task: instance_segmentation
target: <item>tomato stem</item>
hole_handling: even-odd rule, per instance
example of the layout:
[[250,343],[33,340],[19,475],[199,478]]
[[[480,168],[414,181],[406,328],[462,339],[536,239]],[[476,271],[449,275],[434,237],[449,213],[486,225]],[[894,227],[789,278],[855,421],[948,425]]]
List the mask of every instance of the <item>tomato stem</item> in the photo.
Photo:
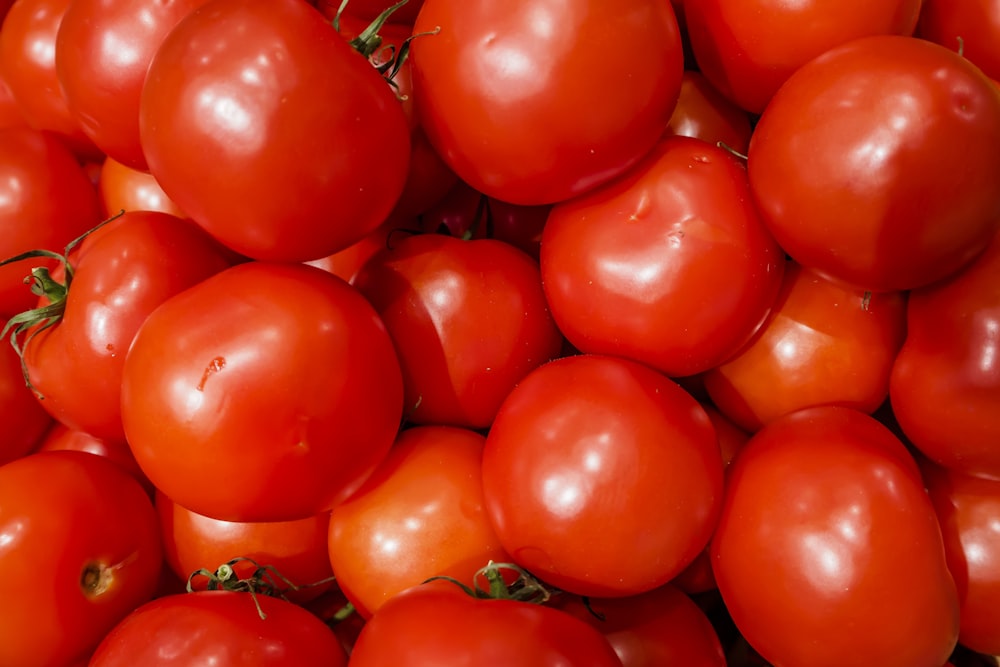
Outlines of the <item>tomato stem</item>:
[[[452,577],[438,576],[427,579],[424,583],[437,580],[444,580],[459,586],[466,594],[478,599],[512,600],[535,604],[544,604],[559,591],[545,585],[528,572],[516,564],[508,563],[497,563],[490,561],[486,566],[477,571],[473,578],[473,585],[470,586]],[[516,578],[509,583],[505,573],[516,573]],[[486,580],[488,587],[484,588],[481,584],[482,579]]]

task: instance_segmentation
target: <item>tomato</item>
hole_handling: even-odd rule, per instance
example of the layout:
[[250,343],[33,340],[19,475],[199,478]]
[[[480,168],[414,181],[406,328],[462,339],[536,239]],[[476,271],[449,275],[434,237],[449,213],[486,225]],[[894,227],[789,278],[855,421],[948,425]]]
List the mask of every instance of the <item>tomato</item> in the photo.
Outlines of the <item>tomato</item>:
[[19,458],[32,450],[40,441],[50,427],[52,420],[26,385],[19,357],[4,341],[0,341],[0,422],[4,426],[0,434],[0,465]]
[[718,589],[737,627],[756,650],[773,664],[826,666],[856,664],[910,667],[940,667],[949,657],[958,637],[959,607],[955,584],[946,565],[941,531],[914,460],[901,442],[877,421],[859,411],[843,407],[819,407],[798,411],[769,423],[747,443],[730,466],[722,514],[710,547]]
[[262,3],[251,0],[210,0],[186,16],[167,36],[153,57],[140,99],[140,141],[151,172],[176,204],[220,241],[249,258],[286,261],[307,261],[327,256],[363,238],[385,220],[401,194],[407,173],[410,148],[407,121],[395,94],[380,74],[343,39],[317,10],[300,0],[280,0]]
[[402,379],[392,342],[372,306],[348,284],[321,269],[304,265],[251,262],[234,266],[163,302],[142,324],[127,355],[122,379],[122,416],[128,441],[138,462],[153,483],[172,500],[200,514],[229,521],[278,521],[302,519],[330,509],[357,489],[389,451],[402,416]]
[[515,204],[541,205],[569,199],[619,175],[650,150],[662,133],[677,100],[684,61],[677,22],[669,3],[655,0],[625,0],[614,3],[585,0],[558,2],[527,0],[499,3],[488,0],[425,0],[414,27],[414,33],[435,32],[411,42],[415,106],[431,144],[460,178],[486,195]]
[[676,588],[668,584],[648,592],[633,596],[617,598],[589,598],[585,601],[574,596],[560,596],[554,601],[558,608],[582,620],[602,632],[612,645],[625,667],[661,667],[669,665],[683,665],[687,667],[725,667],[727,663],[718,635],[707,617],[694,601]]
[[519,565],[558,588],[583,595],[611,597],[644,592],[666,583],[692,562],[711,537],[722,496],[722,462],[714,428],[698,402],[668,378],[638,363],[611,357],[580,355],[552,361],[529,374],[506,398],[488,435],[483,460],[483,485],[487,510],[503,547]]
[[375,307],[393,339],[402,366],[407,417],[413,423],[488,428],[505,396],[529,371],[559,355],[563,339],[548,312],[536,262],[516,248],[496,240],[465,241],[441,234],[403,236],[371,258],[355,278],[354,285]]
[[514,600],[482,600],[469,596],[451,582],[436,581],[410,588],[387,601],[363,628],[352,652],[350,667],[381,667],[387,665],[406,665],[410,667],[446,667],[462,665],[516,665],[520,667],[562,667],[566,665],[585,665],[589,667],[621,667],[621,663],[608,641],[596,630],[568,614],[553,608]]
[[17,103],[1,69],[0,71],[0,128],[25,126],[27,123]]
[[127,166],[108,156],[102,163],[99,174],[98,191],[104,213],[108,216],[124,211],[142,210],[159,211],[181,218],[188,216],[167,196],[151,174]]
[[107,155],[130,167],[145,171],[147,163],[140,144],[139,125],[139,102],[144,80],[154,54],[169,31],[186,15],[206,0],[70,0],[55,40],[55,68],[66,105],[86,136]]
[[255,602],[247,592],[203,591],[158,598],[137,609],[113,629],[101,643],[91,658],[90,667],[131,667],[135,665],[154,667],[209,665],[216,667],[235,667],[249,664],[260,666],[322,665],[326,667],[343,667],[348,662],[336,636],[317,618],[297,605],[277,598],[258,595]]
[[831,282],[793,262],[788,265],[781,292],[768,319],[750,343],[734,358],[703,374],[705,386],[712,400],[729,418],[748,431],[753,431],[782,415],[807,407],[832,404],[848,406],[872,414],[888,398],[891,368],[904,338],[906,327],[905,296],[897,291],[869,295],[858,289]]
[[1000,433],[1000,354],[1000,238],[999,234],[983,255],[961,273],[946,281],[911,293],[907,310],[908,329],[906,339],[894,363],[890,385],[890,394],[893,412],[907,438],[924,454],[941,465],[966,472],[1000,479],[1000,455],[997,444]]
[[966,475],[958,471],[950,470],[928,463],[923,467],[924,477],[941,526],[948,565],[957,585],[961,606],[959,640],[964,646],[983,653],[994,655],[1000,653],[1000,633],[996,621],[996,610],[1000,595],[1000,528],[997,524],[997,517],[1000,513],[1000,482]]
[[960,52],[993,79],[1000,79],[1000,54],[995,47],[1000,36],[1000,6],[993,0],[923,0],[917,31],[919,36]]
[[362,616],[372,616],[391,596],[435,576],[449,576],[472,586],[476,573],[491,561],[508,562],[485,512],[480,474],[484,437],[472,431],[450,427],[427,426],[408,429],[401,433],[389,455],[355,495],[333,508],[329,534],[329,557],[340,588]]
[[81,158],[98,159],[102,153],[87,137],[69,109],[57,77],[55,62],[57,32],[71,0],[16,0],[5,17],[0,32],[0,71],[29,126],[54,133]]
[[0,595],[0,664],[24,667],[62,665],[86,656],[121,618],[151,597],[158,582],[161,554],[155,513],[148,497],[137,481],[113,462],[84,452],[49,452],[30,455],[0,467],[0,567],[8,578]]
[[722,95],[705,77],[702,73],[695,71],[684,71],[678,101],[666,129],[666,136],[677,135],[699,138],[714,144],[721,142],[738,153],[745,154],[748,148],[752,130],[750,115]]
[[785,250],[800,263],[831,277],[864,289],[880,291],[906,290],[929,284],[958,271],[986,247],[1000,222],[1000,190],[996,186],[1000,168],[1000,91],[971,63],[940,45],[908,37],[880,36],[856,40],[831,50],[795,72],[782,87],[761,117],[750,144],[748,168],[751,186],[765,223]]
[[735,354],[761,324],[780,288],[784,256],[762,224],[752,203],[744,167],[732,154],[700,140],[687,137],[669,137],[625,177],[582,197],[555,206],[543,231],[541,257],[542,279],[553,316],[566,338],[580,351],[629,357],[674,376],[690,375],[712,368]]
[[65,450],[85,452],[107,458],[120,466],[138,480],[151,496],[154,489],[138,465],[127,444],[123,441],[103,441],[83,431],[72,429],[60,423],[55,422],[40,441],[35,451],[41,452],[48,451],[61,451]]
[[[7,259],[34,249],[61,250],[65,245],[97,224],[100,219],[98,197],[90,180],[68,149],[51,135],[26,128],[0,129],[0,230],[0,259]],[[39,258],[34,260],[24,260],[0,267],[0,314],[10,316],[35,306],[38,298],[24,285],[24,277],[30,277],[31,269],[41,265],[53,270],[59,261],[48,258]]]
[[880,34],[911,35],[916,25],[921,4],[921,0],[845,0],[835,3],[812,0],[789,2],[782,0],[699,0],[686,7],[685,18],[692,49],[700,70],[715,87],[741,107],[753,113],[761,113],[776,91],[795,70],[826,51],[854,39]]
[[396,217],[395,214],[374,231],[350,246],[326,257],[304,263],[317,267],[336,275],[349,283],[353,283],[364,264],[374,255],[384,248],[389,247],[405,235],[418,232],[420,226],[415,218]]

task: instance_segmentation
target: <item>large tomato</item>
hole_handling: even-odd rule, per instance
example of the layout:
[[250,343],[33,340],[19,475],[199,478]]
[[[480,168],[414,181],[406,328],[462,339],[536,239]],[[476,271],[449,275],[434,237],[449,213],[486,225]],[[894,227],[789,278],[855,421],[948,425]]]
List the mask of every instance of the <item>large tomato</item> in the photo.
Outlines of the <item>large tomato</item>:
[[384,221],[401,194],[407,174],[410,145],[406,118],[390,86],[363,56],[353,50],[316,9],[301,0],[211,0],[186,16],[168,35],[152,59],[140,100],[140,141],[150,169],[170,198],[192,218],[236,251],[257,259],[304,261],[324,257],[364,237]]
[[668,378],[638,363],[611,357],[580,354],[550,362],[526,376],[503,403],[487,439],[482,470],[486,506],[502,545],[518,564],[555,586],[578,594],[610,597],[644,592],[666,583],[690,563],[706,545],[714,528],[722,495],[723,466],[714,428],[698,402]]
[[908,439],[929,458],[947,467],[966,472],[1000,479],[1000,299],[1000,238],[999,234],[986,252],[971,265],[952,279],[911,293],[907,311],[908,327],[907,336],[892,369],[890,391],[893,413]]
[[906,290],[931,283],[959,270],[987,246],[1000,220],[1000,90],[974,65],[946,47],[910,37],[880,36],[855,40],[829,51],[797,70],[777,93],[761,117],[750,143],[748,168],[751,186],[764,220],[782,247],[797,261],[828,276],[871,291]]
[[190,667],[194,665],[211,665],[215,667],[284,667],[301,666],[344,667],[348,660],[334,633],[320,620],[299,606],[278,598],[256,595],[256,602],[247,592],[201,591],[196,593],[172,595],[158,598],[138,608],[114,628],[100,644],[89,662],[89,667]]
[[371,305],[342,279],[308,265],[249,262],[228,269],[165,301],[142,324],[126,357],[122,385],[122,416],[128,441],[139,463],[154,484],[174,501],[200,514],[231,521],[269,521],[302,519],[330,509],[356,489],[390,450],[402,416],[402,377],[389,335]]
[[919,36],[960,52],[993,79],[1000,79],[1000,51],[996,48],[1000,37],[1000,5],[994,0],[923,0],[917,31]]
[[660,0],[622,0],[612,3],[595,0],[521,0],[500,3],[493,0],[426,0],[415,22],[414,33],[434,32],[412,40],[415,105],[428,138],[448,164],[464,181],[491,197],[517,204],[547,204],[570,198],[614,177],[639,160],[659,139],[677,100],[684,63],[677,21],[670,4]]
[[763,321],[780,288],[785,256],[761,222],[752,202],[744,166],[730,153],[697,138],[674,136],[664,139],[641,164],[619,179],[584,196],[554,206],[542,234],[541,273],[552,314],[566,338],[580,351],[624,356],[642,362],[673,376],[691,375],[712,368],[735,354]]
[[710,548],[716,580],[729,613],[750,644],[773,664],[841,667],[848,664],[879,665],[883,667],[941,667],[956,644],[959,625],[959,605],[955,584],[946,564],[941,531],[916,464],[904,445],[886,428],[862,412],[842,407],[817,407],[793,413],[768,424],[744,446],[729,469],[724,507]]
[[0,465],[25,455],[37,445],[50,427],[52,420],[26,385],[20,359],[13,349],[4,340],[0,340],[0,423],[4,424],[0,436]]
[[156,516],[147,494],[137,481],[111,461],[85,452],[49,452],[30,455],[0,467],[0,567],[7,578],[0,594],[0,664],[22,667],[65,665],[88,654],[121,618],[154,595],[162,560]]

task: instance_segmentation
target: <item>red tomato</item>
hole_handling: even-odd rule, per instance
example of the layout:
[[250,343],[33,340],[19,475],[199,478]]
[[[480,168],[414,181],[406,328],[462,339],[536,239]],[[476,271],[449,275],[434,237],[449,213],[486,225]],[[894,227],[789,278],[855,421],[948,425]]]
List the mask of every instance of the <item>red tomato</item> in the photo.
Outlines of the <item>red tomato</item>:
[[721,94],[699,71],[685,71],[683,77],[678,101],[666,129],[666,136],[677,135],[699,138],[713,144],[721,142],[734,151],[745,154],[748,148],[752,130],[750,115]]
[[108,216],[124,211],[144,210],[159,211],[183,218],[188,217],[163,191],[156,179],[147,172],[131,168],[108,156],[102,163],[99,175],[98,189],[103,211]]
[[67,107],[87,137],[107,155],[133,168],[144,170],[148,166],[140,144],[139,125],[140,96],[147,71],[154,54],[169,31],[186,15],[206,0],[70,0],[55,40],[55,70]]
[[779,248],[763,226],[750,199],[745,169],[738,159],[720,148],[690,137],[668,137],[630,174],[588,195],[555,206],[543,231],[541,257],[542,279],[553,316],[566,338],[580,351],[628,357],[675,376],[693,375],[718,365],[736,353],[764,319],[780,287],[784,258]]
[[[9,128],[0,130],[0,230],[0,259],[6,259],[34,249],[61,250],[74,239],[99,223],[100,218],[97,194],[88,177],[68,149],[51,135],[26,128]],[[0,314],[9,316],[36,306],[37,298],[24,284],[24,277],[30,277],[32,268],[41,266],[54,269],[59,261],[49,258],[38,258],[20,261],[0,267]]]
[[103,441],[85,432],[70,428],[56,421],[41,440],[36,450],[40,452],[49,451],[80,451],[104,457],[116,463],[138,480],[151,495],[153,488],[139,466],[125,441],[109,442]]
[[5,17],[0,32],[0,70],[28,125],[39,130],[47,130],[54,133],[81,158],[100,159],[101,152],[86,135],[69,109],[57,76],[55,60],[57,32],[71,0],[16,0]]
[[160,212],[136,211],[126,213],[88,237],[72,260],[75,276],[64,298],[65,311],[57,323],[47,328],[28,331],[21,339],[25,362],[33,388],[44,398],[42,406],[60,422],[110,442],[125,442],[121,418],[121,384],[125,355],[140,325],[161,302],[230,265],[228,252],[195,224]]
[[391,596],[435,576],[449,576],[472,586],[476,573],[491,561],[506,562],[510,559],[501,548],[484,509],[481,475],[484,436],[459,428],[428,426],[404,430],[386,459],[356,494],[333,509],[329,534],[329,557],[340,588],[362,616],[372,616]]
[[891,292],[865,296],[864,291],[828,281],[811,270],[789,263],[782,289],[768,319],[752,340],[736,357],[704,373],[704,382],[712,401],[731,419],[744,429],[754,431],[776,418],[802,408],[831,404],[849,406],[870,414],[883,404],[888,396],[890,375],[895,357],[903,341],[906,327],[905,299],[902,293]]
[[942,465],[968,473],[1000,478],[1000,409],[1000,238],[999,234],[984,254],[965,270],[947,281],[911,293],[907,311],[907,336],[892,369],[890,391],[893,413],[906,436],[922,453]]
[[935,282],[961,269],[987,246],[1000,222],[1000,190],[996,187],[1000,166],[1000,91],[971,63],[944,47],[911,37],[883,36],[858,39],[827,52],[795,72],[773,99],[757,125],[749,150],[749,178],[765,223],[788,254],[805,266],[860,288],[879,291],[906,290]]
[[0,467],[0,566],[8,578],[0,595],[0,664],[24,667],[63,665],[89,654],[111,628],[134,608],[150,598],[156,587],[162,559],[154,509],[140,484],[113,462],[82,452],[45,452],[31,455]]
[[690,564],[707,543],[715,524],[722,495],[722,463],[714,429],[699,403],[668,378],[638,363],[610,357],[579,355],[547,363],[524,379],[504,402],[489,433],[483,459],[483,484],[487,509],[503,547],[519,565],[558,588],[583,595],[610,597],[640,593],[664,584]]
[[714,573],[725,604],[739,630],[756,650],[772,663],[782,665],[838,666],[853,664],[908,667],[938,667],[946,661],[958,639],[959,609],[955,585],[946,565],[941,532],[915,462],[901,442],[873,418],[847,407],[819,407],[792,413],[765,426],[745,446],[730,466],[722,515],[711,544]]
[[994,0],[923,0],[917,31],[918,36],[960,52],[993,79],[1000,79],[1000,51],[996,48],[1000,37],[1000,5]]
[[303,519],[330,509],[357,489],[389,451],[402,415],[402,379],[392,342],[373,308],[360,294],[337,277],[311,266],[251,262],[234,266],[167,300],[143,322],[126,358],[122,384],[122,416],[128,440],[140,465],[155,485],[176,502],[200,514],[229,521],[278,521]]
[[677,22],[669,3],[656,0],[623,0],[613,3],[579,0],[558,3],[530,0],[499,3],[492,0],[426,0],[414,26],[414,33],[436,32],[416,39],[411,44],[417,113],[432,145],[459,177],[488,196],[512,203],[538,205],[566,200],[617,176],[639,160],[659,139],[677,100],[684,63]]
[[324,258],[309,261],[305,263],[327,271],[352,284],[360,270],[370,258],[381,250],[392,245],[405,235],[419,232],[418,220],[392,216],[376,230],[350,246]]
[[584,621],[604,634],[615,650],[625,667],[663,667],[671,665],[690,667],[726,667],[727,662],[718,636],[710,621],[696,603],[676,588],[669,584],[639,595],[619,598],[588,598],[586,602],[574,596],[561,596],[554,601],[557,607]]
[[35,448],[52,424],[52,420],[26,385],[19,357],[5,341],[0,341],[0,421],[3,425],[0,435],[0,466],[23,456]]
[[257,259],[304,261],[325,257],[363,238],[384,222],[403,190],[410,151],[409,131],[403,110],[388,84],[313,7],[300,0],[211,0],[186,16],[168,35],[152,60],[140,100],[140,139],[151,171],[171,199],[211,234],[241,254]]
[[224,591],[201,591],[194,593],[166,596],[154,600],[137,609],[112,630],[93,654],[88,667],[189,667],[193,665],[211,665],[215,667],[271,666],[276,667],[304,666],[345,667],[347,659],[335,635],[317,618],[297,605],[278,598],[257,595],[256,599],[260,612],[248,593]]
[[568,614],[553,608],[514,600],[480,600],[469,596],[452,582],[436,581],[410,588],[387,601],[364,627],[354,647],[350,662],[351,667],[383,667],[387,665],[405,665],[409,667],[441,667],[455,665],[516,665],[520,667],[563,667],[567,665],[585,665],[589,667],[621,667],[621,663],[607,640],[596,630]]
[[949,568],[956,581],[961,605],[959,640],[964,646],[983,653],[994,655],[1000,654],[1000,632],[996,620],[996,610],[1000,600],[1000,527],[997,522],[1000,511],[1000,481],[978,478],[927,463],[923,468],[925,481],[943,532],[945,551]]
[[842,0],[832,3],[815,0],[699,0],[686,7],[685,17],[692,49],[700,69],[712,84],[741,107],[753,113],[760,113],[784,81],[802,65],[830,49],[857,38],[883,34],[911,35],[916,26],[921,0]]
[[548,312],[536,262],[515,247],[492,239],[465,241],[441,234],[406,235],[372,257],[359,272],[353,284],[374,305],[393,339],[402,366],[407,418],[414,423],[486,428],[491,424],[497,410],[514,385],[533,369],[560,354],[562,338]]
[[17,103],[1,69],[0,72],[0,128],[25,126],[27,124],[23,114]]
[[[392,0],[350,0],[344,10],[342,19],[354,18],[368,22],[373,20],[396,2]],[[405,4],[395,11],[388,17],[388,24],[396,23],[405,26],[412,26],[424,0],[410,0]],[[318,9],[331,19],[335,16],[343,0],[317,0],[316,5]]]

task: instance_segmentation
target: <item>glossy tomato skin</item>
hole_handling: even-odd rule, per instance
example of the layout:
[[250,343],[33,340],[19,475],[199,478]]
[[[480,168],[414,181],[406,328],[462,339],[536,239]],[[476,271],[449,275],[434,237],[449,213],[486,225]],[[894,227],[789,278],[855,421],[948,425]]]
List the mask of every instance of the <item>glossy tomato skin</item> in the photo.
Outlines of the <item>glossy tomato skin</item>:
[[735,357],[703,374],[705,386],[714,403],[744,430],[753,431],[782,415],[817,405],[844,405],[871,414],[888,398],[890,373],[906,332],[906,302],[903,293],[891,292],[866,295],[865,291],[829,281],[816,273],[791,261],[786,271],[781,291],[767,320],[751,341]]
[[[173,500],[200,514],[229,521],[272,521],[302,519],[330,509],[356,489],[384,457],[394,439],[402,413],[402,385],[399,364],[386,329],[369,303],[348,284],[321,269],[304,265],[249,262],[225,270],[161,304],[143,323],[127,355],[122,384],[122,414],[126,434],[138,462],[154,484]],[[219,484],[219,471],[226,471],[226,484]]]
[[946,564],[941,531],[916,464],[904,445],[883,426],[864,413],[845,407],[817,407],[787,415],[764,427],[745,445],[729,469],[723,512],[711,544],[714,574],[722,597],[737,627],[755,649],[773,664],[826,666],[860,664],[911,667],[943,665],[957,642],[960,609],[955,584]]
[[504,402],[488,436],[483,461],[483,485],[487,509],[502,545],[518,564],[554,586],[583,595],[610,597],[644,592],[667,582],[693,561],[712,535],[722,494],[722,461],[713,426],[697,401],[665,376],[635,362],[597,355],[580,355],[549,362],[524,379]]
[[987,246],[1000,220],[1000,191],[995,187],[1000,171],[1000,91],[973,64],[942,46],[910,37],[880,36],[856,40],[833,49],[794,72],[761,116],[750,144],[748,169],[751,186],[765,223],[791,257],[825,275],[863,289],[879,291],[906,290],[935,282],[961,269]]
[[156,587],[162,560],[155,511],[140,484],[116,464],[85,452],[45,452],[31,455],[0,467],[0,566],[10,578],[0,596],[0,664],[28,667],[62,665],[89,654],[111,628],[132,609],[150,599]]
[[700,70],[715,87],[741,107],[752,113],[760,114],[780,86],[799,67],[830,49],[857,38],[881,34],[912,35],[921,6],[921,0],[849,0],[833,3],[811,0],[792,2],[780,0],[699,0],[686,9],[685,17],[692,49]]
[[394,595],[435,576],[449,576],[471,586],[478,571],[490,562],[510,562],[494,532],[484,507],[481,472],[484,437],[471,430],[442,426],[410,427],[401,433],[388,456],[358,492],[332,510],[327,551],[339,586],[361,615],[369,617]]
[[785,257],[762,223],[752,203],[744,167],[733,155],[704,141],[676,135],[663,140],[641,164],[620,179],[585,196],[554,206],[543,231],[541,255],[542,279],[553,316],[566,338],[581,351],[627,357],[647,364],[671,376],[687,376],[710,369],[734,355],[762,323],[779,290]]
[[991,0],[923,0],[917,31],[918,36],[962,53],[968,59],[979,67],[994,80],[1000,79],[1000,55],[995,46],[1000,38],[1000,6]]
[[140,144],[139,129],[139,100],[146,74],[154,54],[169,31],[186,15],[206,0],[71,0],[60,24],[55,41],[55,71],[68,109],[87,137],[104,153],[133,168],[145,170],[148,166]]
[[39,403],[31,391],[26,385],[20,360],[14,350],[3,339],[0,343],[0,423],[5,424],[0,434],[0,466],[21,457],[32,451],[42,439],[52,424],[52,419]]
[[713,144],[721,142],[733,150],[742,154],[746,154],[752,132],[751,118],[749,114],[720,93],[700,71],[684,71],[678,101],[666,129],[666,136],[677,135],[699,138]]
[[984,254],[963,271],[949,280],[911,293],[907,310],[907,336],[892,369],[890,391],[893,413],[906,436],[923,454],[942,465],[969,473],[1000,479],[1000,455],[997,444],[1000,433],[1000,414],[996,408],[1000,399],[1000,362],[996,353],[1000,345],[1000,238],[999,234]]
[[459,177],[484,194],[513,204],[544,205],[574,197],[624,172],[655,144],[676,103],[684,59],[676,19],[669,3],[652,0],[629,0],[612,4],[590,0],[554,3],[535,0],[500,3],[483,0],[426,0],[418,16],[413,32],[436,32],[412,41],[415,102],[420,120],[433,146]]
[[126,353],[140,325],[158,305],[173,295],[230,266],[229,252],[194,223],[160,212],[136,211],[122,215],[87,237],[73,261],[76,270],[66,300],[65,314],[58,323],[34,334],[23,346],[25,364],[34,389],[44,398],[42,405],[60,422],[107,441],[120,443],[126,441],[121,419],[121,381]]
[[102,163],[98,179],[98,191],[103,213],[109,217],[122,211],[147,210],[164,212],[180,218],[187,218],[186,214],[168,197],[150,173],[132,168],[108,156]]
[[56,421],[40,441],[35,451],[41,452],[48,451],[80,451],[107,458],[117,464],[138,480],[152,497],[153,487],[140,468],[126,442],[122,441],[106,442],[78,429],[72,429]]
[[402,367],[407,417],[413,423],[485,428],[491,424],[498,408],[515,384],[534,368],[559,355],[563,339],[549,313],[536,262],[520,250],[502,242],[488,239],[467,241],[439,234],[404,235],[368,260],[354,280],[355,287],[374,305],[393,339]]
[[410,149],[407,120],[390,86],[364,58],[352,49],[315,8],[300,0],[261,3],[250,0],[211,0],[186,16],[170,33],[153,57],[140,100],[140,141],[151,172],[178,206],[225,244],[249,258],[284,261],[305,261],[327,256],[366,236],[386,219],[404,188]]
[[138,608],[110,632],[92,656],[89,667],[131,667],[139,664],[150,667],[187,667],[191,665],[212,665],[218,667],[236,667],[249,664],[261,666],[322,665],[326,667],[342,667],[347,664],[346,655],[332,631],[317,618],[297,605],[275,597],[257,596],[256,600],[266,618],[262,618],[250,595],[243,592],[217,591],[201,591],[158,598]]
[[450,581],[436,581],[414,587],[395,596],[383,605],[362,630],[351,655],[350,667],[381,667],[385,665],[406,665],[410,667],[441,667],[453,665],[517,665],[521,667],[561,667],[565,665],[586,665],[590,667],[621,667],[621,663],[608,641],[596,630],[568,614],[550,607],[511,600],[478,600],[468,595]]

